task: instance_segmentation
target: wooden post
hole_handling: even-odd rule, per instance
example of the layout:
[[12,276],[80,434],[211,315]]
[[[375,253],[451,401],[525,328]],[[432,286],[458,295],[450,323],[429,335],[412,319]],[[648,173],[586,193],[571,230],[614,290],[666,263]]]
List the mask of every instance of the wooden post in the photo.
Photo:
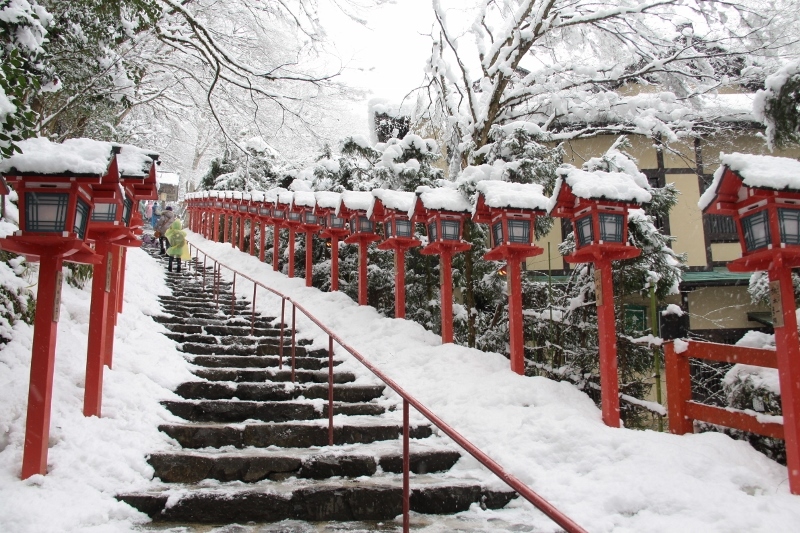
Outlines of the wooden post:
[[106,328],[108,312],[109,295],[111,288],[113,261],[113,254],[110,243],[105,239],[99,238],[95,242],[95,252],[103,258],[103,262],[94,268],[89,320],[88,340],[85,387],[83,412],[85,416],[101,416],[103,378],[106,348]]
[[249,245],[249,252],[251,256],[255,256],[255,229],[256,223],[255,218],[251,218],[250,221]]
[[667,396],[669,429],[670,433],[681,435],[693,432],[693,420],[689,418],[685,403],[691,399],[691,383],[690,366],[688,358],[676,353],[673,341],[664,344],[665,367],[667,386]]
[[522,317],[521,270],[519,257],[513,254],[507,261],[508,283],[509,340],[511,367],[512,371],[520,375],[524,375],[525,370],[524,353],[524,341]]
[[453,319],[452,310],[453,306],[452,293],[452,252],[445,250],[440,254],[441,273],[440,278],[441,314],[442,343],[453,343]]
[[405,318],[406,305],[405,302],[405,249],[401,246],[395,250],[395,318]]
[[359,275],[358,273],[359,284],[358,297],[359,305],[368,305],[368,285],[367,252],[368,242],[364,241],[359,241]]
[[338,291],[339,271],[338,263],[339,259],[338,252],[338,244],[339,240],[337,235],[333,234],[331,237],[331,291]]
[[800,494],[800,341],[798,333],[791,269],[784,266],[782,256],[777,254],[769,270],[770,288],[770,296],[773,306],[773,319],[778,365],[782,412],[790,491],[794,494]]
[[260,223],[260,233],[259,254],[260,252],[259,258],[262,263],[265,261],[265,255],[266,233],[266,225],[263,218]]
[[620,427],[619,389],[617,355],[616,329],[614,311],[614,295],[611,260],[603,259],[595,263],[595,267],[599,272],[600,284],[596,287],[599,345],[602,416],[604,423],[610,427]]
[[277,222],[274,224],[273,235],[273,270],[278,272],[279,266],[279,260],[280,238],[280,226]]
[[245,218],[239,214],[238,219],[238,248],[240,251],[244,251],[244,245],[245,223]]
[[35,318],[27,412],[25,441],[21,477],[25,479],[37,474],[46,474],[50,423],[57,325],[60,307],[62,273],[61,269],[63,260],[61,256],[52,256],[42,254],[38,281],[39,286]]

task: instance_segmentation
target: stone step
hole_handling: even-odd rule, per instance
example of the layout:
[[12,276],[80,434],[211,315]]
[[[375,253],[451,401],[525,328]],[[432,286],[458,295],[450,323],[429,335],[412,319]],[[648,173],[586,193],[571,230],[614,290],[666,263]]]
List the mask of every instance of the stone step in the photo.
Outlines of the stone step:
[[[237,399],[249,401],[287,401],[302,397],[308,399],[328,399],[328,384],[254,383],[238,383],[193,381],[183,383],[175,389],[176,394],[187,399]],[[343,402],[367,402],[382,396],[385,387],[381,385],[367,385],[333,384],[334,401]]]
[[[117,499],[130,505],[157,521],[214,524],[226,524],[252,522],[275,522],[289,519],[311,521],[391,520],[402,513],[402,488],[399,479],[383,479],[370,483],[355,481],[340,482],[326,481],[307,481],[302,485],[283,490],[279,487],[257,489],[235,486],[194,490],[178,494],[167,491],[140,492],[118,495]],[[440,482],[423,484],[415,478],[410,491],[410,507],[413,512],[427,514],[452,514],[468,510],[473,503],[492,509],[502,508],[516,496],[514,492],[489,490],[477,484]]]
[[[273,356],[214,356],[200,355],[190,359],[190,363],[200,366],[211,368],[269,368],[278,367],[281,362],[279,357]],[[329,360],[316,357],[305,357],[295,356],[295,367],[299,369],[314,370],[327,369]],[[282,365],[286,366],[291,364],[290,356],[291,348],[289,347],[284,350],[289,356],[283,358]],[[334,366],[340,365],[342,361],[334,360],[333,363]]]
[[[211,381],[220,381],[240,383],[245,382],[257,383],[272,382],[284,382],[291,381],[291,369],[287,367],[285,362],[283,370],[271,369],[257,369],[253,370],[232,368],[202,368],[194,369],[193,373],[199,377]],[[307,383],[328,383],[328,372],[297,369],[295,373],[296,382]],[[356,379],[354,374],[350,372],[335,372],[333,376],[333,382],[339,384],[352,382]]]
[[[261,337],[255,336],[225,336],[221,337],[202,333],[192,333],[174,332],[166,335],[177,342],[185,343],[215,345],[226,345],[228,346],[239,345],[256,347],[259,344],[280,344],[280,336],[273,336],[272,330],[262,330],[266,335]],[[291,339],[284,339],[285,344],[291,342]],[[253,333],[259,331],[254,329]]]
[[[244,344],[240,343],[228,345],[192,342],[184,342],[181,347],[181,351],[187,354],[198,355],[249,356],[255,356],[280,355],[280,344]],[[327,358],[327,353],[320,351],[307,352],[303,346],[295,346],[295,356],[323,357]],[[291,356],[292,348],[290,343],[290,339],[284,339],[283,354],[284,358]]]
[[[209,333],[208,328],[212,331],[219,332],[225,332],[224,337],[228,337],[232,339],[247,338],[256,338],[261,339],[265,342],[270,342],[275,343],[280,337],[280,329],[271,327],[267,328],[257,326],[254,328],[237,326],[229,329],[225,326],[223,321],[215,321],[219,323],[204,324],[200,323],[195,324],[194,321],[181,320],[162,324],[173,333],[198,334],[216,338],[219,334]],[[288,328],[284,328],[284,338],[290,342],[291,340],[291,330]],[[309,341],[302,339],[297,340],[298,345],[306,345]],[[232,331],[237,332],[237,335],[230,335]]]
[[[162,401],[161,403],[173,414],[191,422],[202,422],[235,423],[250,420],[258,420],[266,422],[288,422],[294,420],[314,420],[328,417],[328,402],[321,404],[308,402],[280,401],[204,400],[202,401]],[[385,407],[372,403],[346,403],[334,402],[333,413],[339,415],[382,415],[385,411]]]
[[[220,448],[226,446],[232,446],[236,448],[277,446],[283,448],[305,448],[313,446],[328,446],[328,425],[293,423],[252,423],[235,425],[215,424],[166,424],[159,426],[160,430],[176,440],[183,448]],[[398,439],[402,432],[402,426],[398,424],[384,423],[376,423],[369,425],[335,424],[334,429],[334,445],[365,443]],[[432,432],[430,426],[413,426],[410,430],[410,438],[425,438],[431,436]]]
[[[233,454],[192,452],[152,453],[147,460],[154,469],[154,476],[166,483],[197,483],[208,478],[223,482],[240,481],[248,484],[264,480],[281,481],[291,477],[311,479],[324,479],[332,477],[357,477],[375,475],[379,466],[383,472],[402,473],[402,455],[390,454],[376,456],[348,452],[323,454],[284,453],[278,452]],[[426,450],[410,452],[410,471],[419,475],[447,471],[460,459],[460,454],[453,450]]]

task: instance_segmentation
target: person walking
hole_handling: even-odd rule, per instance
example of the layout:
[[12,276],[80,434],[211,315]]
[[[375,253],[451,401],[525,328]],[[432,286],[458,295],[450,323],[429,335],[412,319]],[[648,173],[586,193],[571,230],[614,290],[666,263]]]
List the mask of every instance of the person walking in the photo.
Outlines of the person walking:
[[181,220],[174,220],[169,228],[166,232],[166,237],[170,244],[167,253],[169,256],[168,271],[172,273],[173,259],[177,259],[177,266],[176,271],[181,273],[181,259],[190,260],[189,248],[186,239],[186,233],[182,228]]
[[165,235],[175,220],[175,215],[171,206],[167,206],[164,210],[155,227],[155,230],[158,235],[160,251],[160,255],[165,255],[166,251],[164,246],[166,241],[166,246],[170,246],[169,240]]
[[154,202],[151,202],[147,203],[146,208],[144,214],[144,218],[149,224],[150,222],[151,227],[154,227],[153,218],[153,206]]
[[151,218],[151,225],[155,231],[159,219],[163,213],[162,209],[158,202],[159,201],[154,201],[152,205]]

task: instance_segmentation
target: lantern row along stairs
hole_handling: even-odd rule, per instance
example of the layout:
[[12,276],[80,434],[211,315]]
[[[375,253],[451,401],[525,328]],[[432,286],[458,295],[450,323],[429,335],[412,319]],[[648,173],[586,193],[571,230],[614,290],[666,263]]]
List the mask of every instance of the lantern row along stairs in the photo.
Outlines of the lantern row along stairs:
[[[333,445],[329,445],[328,422],[328,395],[328,352],[309,350],[301,340],[295,348],[295,370],[280,358],[280,319],[262,316],[251,318],[251,302],[233,297],[231,284],[219,280],[211,266],[204,277],[214,283],[203,284],[203,266],[195,263],[189,273],[167,275],[172,294],[161,298],[164,314],[156,319],[171,331],[168,336],[179,343],[199,379],[181,384],[176,391],[184,400],[162,402],[173,413],[187,422],[159,427],[179,445],[175,452],[151,454],[149,461],[154,469],[155,485],[151,491],[117,495],[121,499],[160,522],[223,524],[290,520],[311,521],[390,521],[402,513],[402,458],[400,442],[402,427],[394,413],[385,413],[384,385],[355,385],[353,373],[333,370]],[[411,426],[411,511],[428,514],[451,514],[468,509],[475,502],[486,508],[501,508],[514,497],[514,492],[488,490],[466,479],[449,479],[445,473],[461,458],[449,442],[433,435],[430,425]],[[291,325],[284,325],[286,337],[292,336]],[[437,519],[417,517],[422,523]],[[373,530],[375,523],[360,526]],[[218,288],[216,299],[210,285]],[[159,258],[154,248],[147,251]]]

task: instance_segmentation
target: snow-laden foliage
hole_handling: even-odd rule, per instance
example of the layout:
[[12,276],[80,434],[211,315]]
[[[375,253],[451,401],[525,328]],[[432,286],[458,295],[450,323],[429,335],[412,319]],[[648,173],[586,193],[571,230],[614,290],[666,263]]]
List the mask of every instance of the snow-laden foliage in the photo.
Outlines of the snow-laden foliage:
[[264,191],[278,186],[281,179],[286,170],[286,164],[280,154],[260,137],[253,137],[241,143],[245,150],[227,149],[222,156],[214,159],[201,181],[200,187],[204,190],[225,190],[249,192],[254,191]]
[[791,144],[800,143],[800,61],[794,61],[785,65],[765,80],[765,89],[758,91],[754,104],[754,110],[756,117],[766,125],[766,135],[768,144],[772,147],[784,148]]
[[15,150],[15,143],[33,135],[35,128],[35,114],[28,99],[29,93],[39,91],[41,82],[40,78],[47,72],[40,61],[45,54],[43,47],[51,17],[45,8],[34,0],[30,3],[25,0],[0,0],[0,156],[9,157]]
[[753,119],[748,105],[740,105],[733,96],[722,94],[719,89],[754,90],[796,43],[797,11],[791,0],[769,3],[663,0],[616,0],[600,3],[589,0],[503,0],[466,6],[454,0],[433,0],[437,29],[432,35],[433,47],[426,69],[431,106],[427,118],[444,125],[453,171],[477,160],[493,126],[520,120],[530,121],[564,138],[601,133],[633,133],[662,138],[666,144],[685,136],[716,129],[733,122]]
[[[15,323],[19,321],[32,324],[35,312],[35,300],[30,290],[31,283],[30,278],[29,266],[24,257],[0,250],[0,344],[4,344],[13,338],[13,328]],[[11,202],[16,200],[16,193],[12,191],[8,198],[1,196],[0,201],[5,202],[5,217],[0,220],[0,237],[6,237],[18,229],[18,212],[16,204]]]

